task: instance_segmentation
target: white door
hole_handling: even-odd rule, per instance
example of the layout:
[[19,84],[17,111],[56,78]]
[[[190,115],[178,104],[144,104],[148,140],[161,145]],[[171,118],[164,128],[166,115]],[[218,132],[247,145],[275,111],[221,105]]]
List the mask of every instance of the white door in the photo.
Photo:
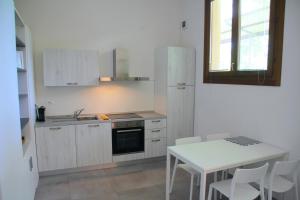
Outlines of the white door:
[[183,103],[183,90],[176,89],[178,88],[176,87],[168,87],[168,99],[167,120],[167,128],[168,146],[170,145],[174,145],[175,143],[175,139],[177,139],[179,134],[183,131],[183,125],[182,127],[183,121],[183,114],[184,110]]
[[77,125],[76,128],[77,153],[77,161],[78,167],[90,166],[95,165],[107,163],[112,163],[111,135],[111,127],[109,123],[97,124]]
[[179,138],[186,137],[193,137],[194,135],[194,98],[195,90],[194,86],[186,86],[184,90],[183,88],[183,125],[182,123],[183,132],[181,133],[179,133]]
[[103,158],[102,149],[102,136],[100,124],[91,124],[87,125],[77,125],[76,128],[77,153],[77,161],[78,167],[88,166],[92,165],[96,165],[102,163]]
[[79,86],[98,85],[98,80],[100,75],[100,71],[98,61],[98,55],[97,51],[79,50],[50,49],[45,49],[43,56],[44,78],[44,82],[45,86]]
[[145,158],[157,157],[166,155],[166,138],[150,138],[145,140]]
[[36,139],[38,162],[39,172],[45,171],[62,169],[73,168],[77,167],[76,158],[75,132],[75,126],[60,126],[58,127],[48,127],[36,128]]
[[175,140],[179,138],[190,137],[194,135],[193,131],[194,129],[194,86],[178,86],[176,87],[168,87],[168,100],[167,123],[167,129],[168,145],[175,145]]
[[77,57],[76,55],[77,61],[77,70],[78,70],[75,76],[79,86],[89,86],[98,85],[99,83],[100,71],[98,59],[98,51],[86,50],[84,51],[77,51]]
[[103,158],[102,163],[112,163],[112,128],[111,123],[103,123],[101,124],[102,134],[102,142]]
[[196,65],[196,53],[194,48],[186,48],[185,51],[185,67],[184,65],[185,73],[185,79],[186,85],[190,86],[194,86],[195,84]]
[[194,85],[195,77],[195,50],[191,48],[173,47],[169,47],[168,50],[168,86],[177,86],[190,85]]

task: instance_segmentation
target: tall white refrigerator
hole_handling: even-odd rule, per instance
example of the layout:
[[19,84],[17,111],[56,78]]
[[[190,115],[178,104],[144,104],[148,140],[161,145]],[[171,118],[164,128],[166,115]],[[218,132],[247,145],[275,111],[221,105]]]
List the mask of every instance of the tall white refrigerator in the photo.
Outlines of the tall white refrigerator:
[[167,115],[167,131],[168,145],[175,145],[175,139],[194,136],[194,115],[195,71],[195,48],[173,47],[164,47],[156,50],[155,55],[155,111]]

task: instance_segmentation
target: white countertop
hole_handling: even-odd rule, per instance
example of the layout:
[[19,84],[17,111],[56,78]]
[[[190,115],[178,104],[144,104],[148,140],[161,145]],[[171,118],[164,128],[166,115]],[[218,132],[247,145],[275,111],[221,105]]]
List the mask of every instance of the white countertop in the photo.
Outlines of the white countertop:
[[133,112],[135,113],[142,117],[142,118],[123,119],[113,120],[102,120],[100,116],[102,115],[100,113],[94,114],[92,115],[96,115],[98,116],[98,120],[87,120],[83,121],[73,120],[65,121],[57,119],[56,120],[50,119],[46,117],[46,121],[44,122],[36,122],[35,125],[37,127],[47,127],[60,126],[75,125],[88,124],[107,123],[115,122],[120,121],[126,121],[139,120],[158,119],[166,118],[166,116],[155,112],[156,111],[143,111],[139,112]]

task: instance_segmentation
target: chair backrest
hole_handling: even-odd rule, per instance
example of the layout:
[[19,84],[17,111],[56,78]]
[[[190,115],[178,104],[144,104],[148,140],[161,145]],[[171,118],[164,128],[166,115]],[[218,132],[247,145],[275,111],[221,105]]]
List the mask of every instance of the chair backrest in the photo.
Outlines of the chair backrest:
[[195,136],[197,137],[191,137],[176,139],[175,144],[178,145],[188,144],[202,142],[202,138],[199,136]]
[[297,170],[300,165],[300,161],[298,160],[294,160],[296,161],[279,161],[275,162],[274,166],[271,172],[271,175],[280,175],[284,176],[293,175],[295,173],[297,173]]
[[261,181],[265,176],[269,165],[267,162],[266,164],[262,166],[257,168],[247,169],[236,169],[233,179],[233,183],[248,183],[257,182]]
[[263,189],[264,185],[264,181],[269,165],[267,162],[266,164],[261,167],[250,169],[236,169],[231,185],[230,199],[233,199],[235,190],[237,184],[250,183],[254,183],[252,182],[259,183],[260,187],[261,195],[262,195],[262,199],[264,199]]
[[231,134],[229,133],[216,133],[218,134],[213,134],[207,135],[206,139],[207,141],[216,140],[223,139],[231,137]]

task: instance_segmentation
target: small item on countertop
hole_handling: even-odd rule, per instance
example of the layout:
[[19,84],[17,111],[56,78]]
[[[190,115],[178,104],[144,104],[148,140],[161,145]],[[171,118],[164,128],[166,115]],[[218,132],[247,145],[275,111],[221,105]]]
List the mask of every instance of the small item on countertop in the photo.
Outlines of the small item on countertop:
[[103,114],[100,115],[101,120],[109,120],[109,117],[107,115]]
[[44,106],[38,107],[36,104],[35,108],[36,106],[36,121],[40,122],[44,122],[45,120],[45,112],[46,108]]

